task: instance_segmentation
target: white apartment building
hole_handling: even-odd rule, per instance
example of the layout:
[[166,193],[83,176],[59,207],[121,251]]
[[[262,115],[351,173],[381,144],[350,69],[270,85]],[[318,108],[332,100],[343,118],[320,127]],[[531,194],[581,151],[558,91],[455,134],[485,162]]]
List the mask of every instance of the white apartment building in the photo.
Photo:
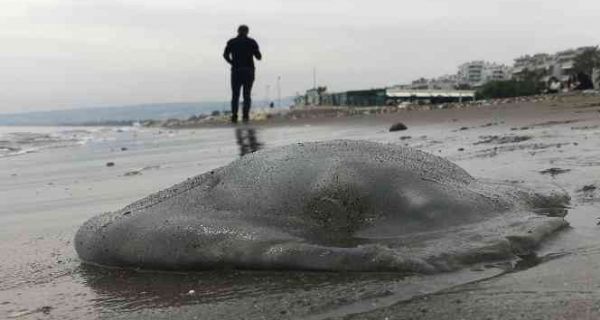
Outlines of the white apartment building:
[[535,72],[543,75],[542,81],[547,82],[552,76],[562,82],[568,81],[573,69],[575,58],[585,50],[592,47],[580,47],[580,48],[561,51],[554,54],[539,53],[532,56],[528,55],[520,57],[515,60],[513,68],[511,72],[511,78],[521,80],[526,71]]
[[505,80],[510,78],[510,70],[507,66],[481,60],[479,61],[473,61],[465,63],[459,66],[458,76],[457,74],[459,84],[466,85],[473,87],[479,87],[490,81],[499,80]]

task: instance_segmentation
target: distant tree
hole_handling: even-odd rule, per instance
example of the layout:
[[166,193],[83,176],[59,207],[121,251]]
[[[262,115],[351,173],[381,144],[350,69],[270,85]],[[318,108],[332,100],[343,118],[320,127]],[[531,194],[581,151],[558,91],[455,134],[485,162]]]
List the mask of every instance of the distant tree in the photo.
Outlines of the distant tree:
[[541,83],[543,82],[543,78],[549,75],[549,71],[545,69],[537,69],[533,70],[525,69],[520,73],[519,80],[527,82]]
[[[574,58],[573,73],[576,76],[582,74],[590,78],[590,80],[593,75],[593,70],[596,68],[600,68],[600,50],[597,46],[595,47],[587,48]],[[600,82],[600,78],[596,80]]]
[[541,93],[544,87],[545,86],[536,80],[506,80],[502,81],[492,81],[487,83],[478,89],[476,93],[476,100],[485,99],[504,98],[535,95]]

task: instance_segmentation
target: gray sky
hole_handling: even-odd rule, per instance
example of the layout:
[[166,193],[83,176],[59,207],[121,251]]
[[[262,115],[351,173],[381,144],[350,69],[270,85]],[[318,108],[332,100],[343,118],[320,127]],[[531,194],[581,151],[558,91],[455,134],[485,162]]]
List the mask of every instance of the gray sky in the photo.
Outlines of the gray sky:
[[234,35],[238,24],[250,24],[251,34],[260,44],[265,59],[258,66],[254,95],[256,100],[265,98],[267,85],[271,85],[270,96],[274,99],[277,75],[282,75],[282,95],[292,95],[312,85],[312,67],[317,67],[319,84],[328,85],[331,90],[367,88],[403,83],[422,76],[429,77],[455,72],[457,64],[479,58],[510,64],[517,55],[541,51],[551,52],[576,46],[600,44],[600,0],[513,0],[509,1],[489,0],[284,0],[2,0],[0,7],[0,113],[139,103],[229,100],[228,67],[221,56],[225,42]]

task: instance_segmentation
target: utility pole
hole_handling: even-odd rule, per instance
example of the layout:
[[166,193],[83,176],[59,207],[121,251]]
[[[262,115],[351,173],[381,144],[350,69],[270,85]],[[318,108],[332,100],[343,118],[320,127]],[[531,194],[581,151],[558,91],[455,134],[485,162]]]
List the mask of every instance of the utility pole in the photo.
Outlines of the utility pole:
[[281,108],[281,76],[278,76],[277,81],[278,100],[278,107]]

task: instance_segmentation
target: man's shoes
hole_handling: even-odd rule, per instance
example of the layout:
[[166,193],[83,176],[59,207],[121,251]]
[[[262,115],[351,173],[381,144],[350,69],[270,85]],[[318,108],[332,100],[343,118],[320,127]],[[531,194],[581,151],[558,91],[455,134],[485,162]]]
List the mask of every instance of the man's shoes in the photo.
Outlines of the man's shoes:
[[238,119],[237,115],[232,115],[231,118],[231,123],[233,124],[237,124],[238,120]]
[[248,123],[249,121],[249,117],[248,116],[244,116],[242,120],[244,123]]

